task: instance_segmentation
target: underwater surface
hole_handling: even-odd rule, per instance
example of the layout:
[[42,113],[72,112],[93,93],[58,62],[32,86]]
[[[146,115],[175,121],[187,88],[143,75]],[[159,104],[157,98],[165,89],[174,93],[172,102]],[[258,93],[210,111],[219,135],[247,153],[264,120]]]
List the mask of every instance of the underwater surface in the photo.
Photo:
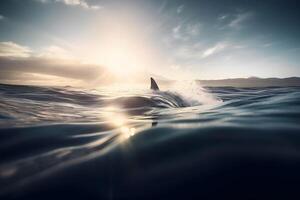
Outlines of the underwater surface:
[[300,87],[242,88],[224,87],[204,88],[193,82],[161,91],[141,90],[110,90],[100,89],[86,90],[67,87],[40,87],[34,86],[0,85],[0,199],[193,199],[197,198],[212,199],[270,199],[275,198],[290,199],[299,196],[300,180]]

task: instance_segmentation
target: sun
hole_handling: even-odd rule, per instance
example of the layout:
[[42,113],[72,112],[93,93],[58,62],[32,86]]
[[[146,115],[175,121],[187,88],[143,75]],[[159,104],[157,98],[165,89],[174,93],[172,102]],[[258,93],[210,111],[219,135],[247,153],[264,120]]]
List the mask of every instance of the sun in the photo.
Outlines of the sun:
[[139,72],[150,68],[154,66],[153,62],[156,61],[156,52],[153,48],[149,38],[145,36],[138,23],[127,16],[121,17],[118,15],[112,15],[111,13],[110,17],[106,17],[105,19],[101,18],[101,20],[95,21],[95,27],[100,27],[95,32],[95,33],[88,43],[83,45],[81,56],[85,57],[90,62],[106,67],[114,74],[118,76],[131,75],[139,73]]

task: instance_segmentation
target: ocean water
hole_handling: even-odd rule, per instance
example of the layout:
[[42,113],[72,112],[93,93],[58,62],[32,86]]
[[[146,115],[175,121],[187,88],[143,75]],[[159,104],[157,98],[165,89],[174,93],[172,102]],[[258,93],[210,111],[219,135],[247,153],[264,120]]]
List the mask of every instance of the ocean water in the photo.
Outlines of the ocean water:
[[86,90],[67,87],[40,87],[32,86],[0,85],[0,199],[216,199],[299,199],[300,180],[300,87],[244,88],[222,87],[204,88],[194,83],[181,83],[165,90],[156,92],[146,89],[123,90],[93,89]]

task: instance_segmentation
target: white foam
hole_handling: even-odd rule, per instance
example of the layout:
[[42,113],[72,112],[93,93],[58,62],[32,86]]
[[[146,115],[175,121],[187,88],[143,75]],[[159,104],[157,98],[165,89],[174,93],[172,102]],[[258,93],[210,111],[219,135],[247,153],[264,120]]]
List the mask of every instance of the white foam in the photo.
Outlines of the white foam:
[[218,98],[211,93],[200,85],[201,84],[195,81],[176,81],[175,83],[171,85],[170,90],[172,92],[174,92],[178,94],[187,102],[192,106],[201,105],[213,105],[218,104],[222,102],[222,100]]

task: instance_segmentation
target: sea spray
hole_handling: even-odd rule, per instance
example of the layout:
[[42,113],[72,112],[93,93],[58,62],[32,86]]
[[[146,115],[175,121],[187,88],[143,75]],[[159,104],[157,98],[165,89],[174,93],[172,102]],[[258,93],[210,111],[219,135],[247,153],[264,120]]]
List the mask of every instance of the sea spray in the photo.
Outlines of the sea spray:
[[176,93],[181,96],[184,100],[190,104],[190,106],[207,105],[217,105],[222,102],[222,100],[211,93],[206,89],[201,86],[200,84],[195,81],[175,81],[170,87],[169,91],[175,93]]

